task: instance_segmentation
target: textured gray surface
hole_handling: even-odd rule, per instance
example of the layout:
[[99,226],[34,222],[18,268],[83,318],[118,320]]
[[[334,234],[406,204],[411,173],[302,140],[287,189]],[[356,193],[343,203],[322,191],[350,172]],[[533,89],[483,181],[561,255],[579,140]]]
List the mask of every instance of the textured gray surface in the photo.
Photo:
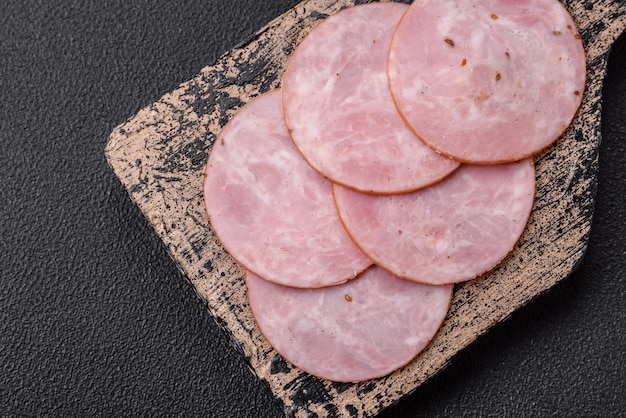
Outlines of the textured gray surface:
[[[125,415],[279,417],[282,412],[262,384],[256,382],[216,326],[106,164],[103,153],[108,134],[117,125],[191,76],[297,1],[262,3],[241,0],[168,3],[87,1],[70,7],[67,2],[6,1],[0,19],[0,179],[0,252],[0,416]],[[624,175],[626,128],[626,43],[623,39],[616,47],[607,78],[597,203],[588,252],[577,273],[494,329],[455,359],[450,367],[381,417],[482,415],[487,416],[618,416],[624,409],[623,377],[626,373],[625,301],[625,207],[626,183]]]

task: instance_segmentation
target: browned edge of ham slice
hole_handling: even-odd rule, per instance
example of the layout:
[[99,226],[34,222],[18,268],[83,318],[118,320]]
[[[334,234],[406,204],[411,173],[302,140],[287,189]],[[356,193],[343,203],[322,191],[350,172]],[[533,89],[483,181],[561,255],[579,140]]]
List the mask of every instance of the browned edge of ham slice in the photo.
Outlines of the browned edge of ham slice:
[[204,194],[205,204],[213,230],[226,249],[239,263],[268,280],[285,285],[299,287],[321,287],[341,283],[354,277],[370,265],[370,261],[352,242],[341,225],[333,201],[331,183],[308,166],[293,145],[283,121],[280,97],[280,92],[276,90],[257,97],[237,112],[221,131],[210,153],[205,172]]
[[426,347],[441,325],[448,311],[452,295],[452,285],[438,286],[414,283],[398,278],[376,266],[372,266],[356,279],[341,285],[318,289],[297,289],[273,284],[248,271],[246,278],[249,304],[262,334],[281,356],[303,370],[319,378],[341,382],[356,382],[382,377],[407,364]]
[[366,193],[381,193],[390,194],[411,191],[436,183],[458,167],[458,163],[435,152],[423,144],[412,132],[397,112],[389,87],[387,76],[387,57],[392,35],[408,5],[390,2],[365,4],[345,9],[319,23],[298,46],[289,60],[282,84],[285,119],[294,143],[311,166],[327,178],[346,187]]
[[535,187],[535,172],[532,158],[518,162],[496,165],[463,165],[454,173],[438,184],[409,194],[388,196],[376,196],[363,194],[335,185],[334,196],[338,212],[346,229],[359,248],[378,265],[403,278],[419,282],[435,284],[455,283],[472,279],[492,269],[512,250],[526,227],[534,203]]
[[582,100],[586,73],[585,51],[574,21],[562,4],[556,0],[490,1],[458,1],[417,0],[410,6],[397,27],[389,50],[388,71],[391,90],[399,112],[418,137],[432,148],[461,162],[480,164],[492,164],[518,160],[534,155],[556,141],[570,124]]

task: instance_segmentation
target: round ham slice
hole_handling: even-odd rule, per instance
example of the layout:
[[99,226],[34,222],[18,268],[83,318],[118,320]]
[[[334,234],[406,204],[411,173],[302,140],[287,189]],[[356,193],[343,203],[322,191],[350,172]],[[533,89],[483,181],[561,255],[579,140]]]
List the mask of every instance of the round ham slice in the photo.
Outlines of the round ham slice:
[[288,64],[282,83],[285,120],[295,144],[310,164],[324,176],[347,187],[364,192],[379,193],[395,193],[415,190],[438,181],[458,167],[457,163],[434,152],[417,139],[398,114],[389,90],[386,69],[388,49],[394,29],[408,6],[397,3],[372,3],[346,9],[328,18],[315,27],[296,49]]
[[570,124],[582,100],[586,72],[584,50],[575,23],[558,0],[531,0],[515,1],[493,0],[415,0],[401,20],[391,43],[388,66],[390,87],[400,113],[418,136],[431,147],[462,162],[479,163],[496,163],[518,160],[529,156],[552,144]]
[[341,225],[334,206],[331,183],[309,167],[295,148],[284,125],[280,91],[272,91],[253,100],[232,117],[218,137],[211,151],[206,167],[204,189],[205,204],[211,224],[217,236],[229,253],[248,269],[271,281],[286,285],[300,287],[318,287],[341,283],[354,277],[372,263],[354,245]]
[[535,171],[531,158],[519,162],[497,165],[463,165],[451,175],[436,185],[406,195],[378,196],[362,194],[338,186],[334,186],[334,195],[340,216],[349,233],[361,249],[373,259],[375,263],[401,277],[420,282],[435,284],[453,283],[471,279],[493,268],[512,250],[526,226],[533,204],[535,188]]
[[407,364],[429,343],[445,318],[451,300],[452,286],[434,286],[414,283],[400,279],[374,265],[356,279],[341,285],[319,289],[297,289],[273,284],[249,272],[246,279],[251,310],[262,333],[279,354],[298,367],[319,378],[342,382],[356,382],[383,376]]

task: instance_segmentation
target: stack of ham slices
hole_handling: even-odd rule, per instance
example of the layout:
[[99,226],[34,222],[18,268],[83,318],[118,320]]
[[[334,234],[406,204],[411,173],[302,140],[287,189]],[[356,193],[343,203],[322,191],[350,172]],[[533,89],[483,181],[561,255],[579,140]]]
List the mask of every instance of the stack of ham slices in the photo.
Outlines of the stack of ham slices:
[[417,0],[410,6],[398,3],[372,3],[345,9],[318,24],[297,47],[288,64],[281,89],[263,94],[244,106],[225,126],[212,148],[206,168],[204,188],[205,203],[213,230],[229,253],[247,269],[246,283],[251,310],[263,335],[283,357],[314,376],[334,381],[355,382],[384,376],[408,363],[428,345],[447,315],[454,283],[471,280],[495,267],[512,250],[525,228],[534,203],[535,173],[532,156],[554,142],[570,124],[580,104],[585,82],[585,53],[573,19],[557,0]]

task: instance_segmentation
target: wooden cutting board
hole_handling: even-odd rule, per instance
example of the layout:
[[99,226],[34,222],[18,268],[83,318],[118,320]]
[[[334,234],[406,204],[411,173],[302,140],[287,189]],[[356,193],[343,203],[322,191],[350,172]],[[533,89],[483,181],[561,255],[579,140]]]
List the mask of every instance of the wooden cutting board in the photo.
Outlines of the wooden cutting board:
[[341,0],[306,0],[263,28],[250,40],[222,56],[214,65],[202,69],[199,74],[113,130],[106,148],[108,162],[168,248],[171,255],[208,306],[210,313],[231,338],[233,347],[244,356],[259,379],[266,381],[274,395],[283,402],[286,415],[297,417],[371,417],[412,391],[447,365],[454,355],[523,305],[567,277],[576,267],[584,255],[592,220],[600,140],[601,90],[610,46],[626,27],[626,5],[611,0],[591,1],[570,0],[564,2],[579,27],[587,54],[587,83],[582,105],[573,123],[556,144],[536,157],[537,195],[529,225],[515,249],[497,268],[478,279],[456,286],[451,309],[440,331],[425,351],[407,366],[386,377],[356,384],[334,383],[310,376],[282,359],[263,338],[254,322],[247,303],[243,269],[224,250],[210,228],[202,199],[203,170],[208,153],[220,130],[237,109],[259,94],[280,86],[281,77],[290,54],[315,23],[343,8],[368,1]]

